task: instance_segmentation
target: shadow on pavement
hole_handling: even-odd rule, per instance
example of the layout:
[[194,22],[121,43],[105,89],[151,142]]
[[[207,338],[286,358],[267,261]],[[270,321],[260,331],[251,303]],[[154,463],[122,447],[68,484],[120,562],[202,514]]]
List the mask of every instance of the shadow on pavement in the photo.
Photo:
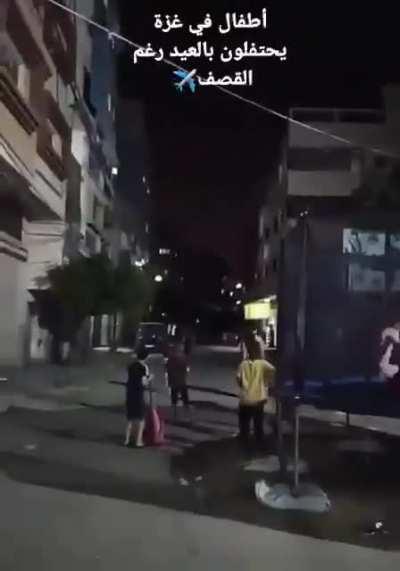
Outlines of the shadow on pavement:
[[[266,441],[266,449],[262,452],[243,451],[237,440],[231,438],[209,441],[213,430],[202,426],[203,419],[199,418],[197,426],[183,421],[167,421],[169,426],[177,429],[177,434],[171,434],[168,444],[183,445],[194,445],[181,451],[182,456],[169,456],[171,478],[149,483],[142,474],[141,481],[134,468],[145,458],[140,451],[130,450],[132,461],[132,471],[118,473],[118,465],[114,472],[71,465],[71,461],[41,459],[40,455],[11,451],[0,453],[0,470],[13,480],[23,483],[140,503],[227,519],[316,538],[384,549],[400,549],[399,515],[400,511],[400,441],[395,438],[370,433],[361,429],[332,426],[309,419],[302,421],[301,456],[310,466],[311,479],[325,490],[332,503],[332,511],[327,514],[276,511],[258,504],[254,492],[254,483],[262,477],[271,485],[278,481],[279,475],[243,471],[243,465],[251,458],[277,453],[272,437]],[[22,425],[26,415],[26,422],[39,431],[47,432],[59,438],[55,445],[62,447],[62,439],[112,444],[122,448],[122,436],[117,425],[106,425],[114,416],[99,416],[98,409],[109,411],[111,407],[92,407],[95,418],[90,417],[85,428],[82,413],[58,415],[47,413],[23,415],[19,412],[14,415],[16,422]],[[362,532],[376,520],[384,520],[390,533],[386,536],[367,536]],[[197,403],[196,410],[206,412],[212,411],[229,412],[233,420],[232,410],[209,403]],[[188,430],[206,435],[203,442],[194,444]],[[82,424],[67,426],[67,417],[73,421],[82,420]],[[287,438],[286,444],[289,451],[292,446],[292,438]],[[104,448],[104,454],[112,454],[111,448]],[[149,464],[149,470],[154,470],[155,464]],[[121,414],[121,427],[125,421]],[[62,418],[63,426],[57,426]]]

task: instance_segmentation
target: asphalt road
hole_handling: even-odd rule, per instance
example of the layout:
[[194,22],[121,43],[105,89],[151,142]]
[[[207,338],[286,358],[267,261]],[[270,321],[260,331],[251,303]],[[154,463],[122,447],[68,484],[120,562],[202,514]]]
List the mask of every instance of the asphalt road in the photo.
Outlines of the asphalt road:
[[[331,569],[394,570],[400,566],[400,554],[383,550],[358,546],[356,534],[345,536],[350,512],[352,524],[358,523],[357,502],[368,502],[368,495],[359,495],[353,502],[346,487],[332,519],[271,514],[257,504],[251,490],[252,482],[240,480],[240,466],[244,458],[232,439],[236,429],[236,398],[225,393],[235,392],[234,375],[239,356],[236,352],[213,348],[198,350],[193,357],[190,384],[198,388],[190,391],[194,406],[194,422],[190,423],[183,417],[176,422],[172,419],[162,375],[162,361],[157,357],[152,359],[151,366],[156,375],[157,397],[166,422],[168,444],[162,449],[133,450],[122,447],[124,424],[123,390],[118,386],[91,388],[91,378],[87,383],[86,403],[60,410],[27,410],[12,408],[0,418],[0,571],[42,571],[126,569],[129,565],[139,569],[246,569],[304,570]],[[332,472],[324,462],[323,453],[330,445],[332,433],[328,430],[327,438],[311,449],[312,455],[320,459],[321,477]],[[397,477],[394,472],[391,485],[391,516],[395,516],[399,501],[394,484]],[[306,427],[308,436],[315,432],[314,424]],[[336,436],[343,436],[342,428],[335,428]],[[338,454],[332,449],[330,461]],[[362,464],[361,469],[367,471],[369,466]],[[373,479],[371,490],[378,485]]]

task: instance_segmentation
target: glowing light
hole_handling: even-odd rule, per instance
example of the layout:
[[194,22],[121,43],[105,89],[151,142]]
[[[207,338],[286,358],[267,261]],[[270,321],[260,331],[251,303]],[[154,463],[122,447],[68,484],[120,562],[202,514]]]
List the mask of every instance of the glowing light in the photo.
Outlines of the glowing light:
[[237,290],[239,290],[243,289],[243,284],[239,282],[240,283],[237,283],[235,287],[236,287]]
[[163,282],[163,276],[161,275],[156,275],[154,279],[155,282],[159,283]]

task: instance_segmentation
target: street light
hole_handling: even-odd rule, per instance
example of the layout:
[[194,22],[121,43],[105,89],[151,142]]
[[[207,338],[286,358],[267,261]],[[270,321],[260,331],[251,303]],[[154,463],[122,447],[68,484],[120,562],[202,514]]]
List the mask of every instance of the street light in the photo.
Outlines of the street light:
[[236,287],[237,290],[239,290],[243,289],[243,284],[239,282],[240,283],[237,283],[235,287]]
[[158,275],[155,276],[154,281],[158,283],[159,283],[163,282],[163,278],[162,276],[158,274]]

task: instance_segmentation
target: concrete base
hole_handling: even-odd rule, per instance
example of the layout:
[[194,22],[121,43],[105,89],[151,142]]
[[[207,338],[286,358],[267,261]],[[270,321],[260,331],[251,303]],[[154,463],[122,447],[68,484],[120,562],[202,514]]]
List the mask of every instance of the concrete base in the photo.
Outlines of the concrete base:
[[287,484],[277,484],[271,487],[263,480],[255,483],[255,493],[258,500],[261,504],[275,509],[286,510],[298,510],[317,513],[325,513],[331,510],[331,506],[330,502],[324,491],[316,485],[312,484],[301,484],[295,497]]
[[[255,459],[243,465],[243,469],[246,471],[257,472],[274,473],[279,472],[280,468],[279,459],[277,455],[271,455],[264,458]],[[308,473],[308,466],[306,462],[300,459],[299,464],[299,473],[304,474]],[[292,472],[294,468],[293,461],[289,461],[287,469]]]

